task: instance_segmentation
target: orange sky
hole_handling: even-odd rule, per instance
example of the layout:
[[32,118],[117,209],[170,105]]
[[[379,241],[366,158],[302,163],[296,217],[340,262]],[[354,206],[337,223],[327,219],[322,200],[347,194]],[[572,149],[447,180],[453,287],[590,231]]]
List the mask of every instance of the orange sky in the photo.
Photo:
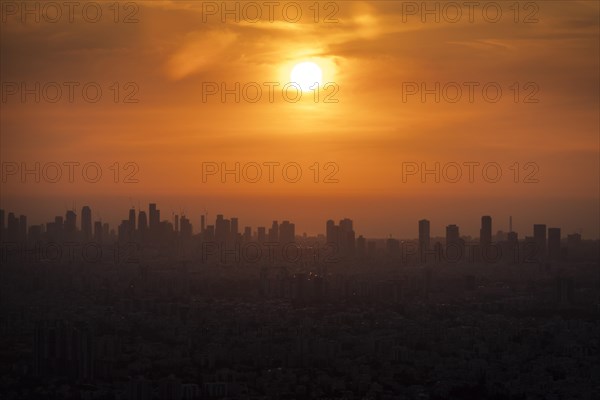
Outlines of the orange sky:
[[[70,24],[65,14],[58,23],[48,23],[42,14],[39,22],[3,5],[0,40],[2,87],[0,151],[3,166],[40,163],[95,162],[104,172],[98,183],[85,182],[78,168],[71,184],[65,175],[58,183],[24,181],[17,175],[5,176],[1,192],[2,208],[30,215],[31,223],[42,223],[63,212],[67,204],[91,204],[95,217],[115,222],[125,218],[129,205],[157,200],[164,216],[185,209],[195,226],[204,207],[214,214],[238,215],[243,224],[265,225],[272,219],[292,219],[300,232],[322,232],[326,218],[353,217],[358,234],[415,237],[418,218],[431,218],[433,234],[442,234],[445,224],[458,223],[462,233],[477,235],[480,215],[493,215],[495,229],[506,229],[508,215],[514,215],[516,229],[529,236],[533,222],[563,227],[565,234],[581,230],[586,237],[599,237],[599,6],[597,1],[538,1],[538,10],[521,5],[517,24],[511,2],[497,2],[503,11],[498,23],[490,22],[478,7],[470,23],[467,6],[459,23],[448,22],[455,14],[425,15],[407,15],[409,2],[375,1],[320,2],[318,22],[314,22],[314,2],[299,2],[303,16],[297,23],[285,19],[280,9],[292,2],[280,2],[269,22],[268,8],[262,5],[263,20],[255,23],[240,15],[240,22],[207,13],[223,2],[179,1],[144,1],[127,10],[122,2],[117,24],[110,3],[101,3],[103,14],[98,24],[84,21],[78,8]],[[287,84],[292,66],[303,61],[313,61],[322,67],[325,82],[335,82],[337,103],[314,102],[307,93],[299,103],[286,102],[278,89],[271,103],[265,90],[260,102],[234,101],[233,94],[221,102],[218,95],[202,100],[207,81],[228,85],[271,82]],[[205,162],[247,165],[251,163],[298,163],[303,173],[298,183],[287,183],[278,167],[272,184],[264,174],[258,184],[230,178],[224,184],[216,175],[202,181],[202,169]],[[469,182],[465,166],[461,182],[435,181],[431,175],[424,184],[418,174],[403,180],[403,163],[436,164],[478,162],[473,182]],[[56,104],[43,97],[36,105],[31,94],[24,103],[9,91],[11,84],[79,82],[70,103],[66,91]],[[453,81],[465,89],[459,102],[434,101],[434,94],[421,101],[420,93],[403,99],[403,87],[414,82],[433,88],[438,81],[441,87]],[[102,88],[102,97],[96,104],[85,101],[79,88],[92,81]],[[481,165],[495,162],[503,169],[500,182],[488,183],[481,174]],[[502,96],[496,104],[485,100],[480,89],[490,82],[502,88]],[[138,183],[123,183],[125,163],[136,163]],[[326,163],[335,163],[337,183],[323,183]],[[524,183],[528,161],[538,167],[533,177],[540,182]],[[527,82],[540,89],[531,98],[540,102],[524,103]],[[473,102],[469,102],[466,82],[477,82]],[[121,170],[117,184],[109,167],[117,161]],[[138,103],[122,103],[133,86]],[[312,165],[319,162],[319,183],[315,183]],[[114,82],[118,82],[120,102],[114,102]],[[517,162],[520,170],[517,184],[511,166]],[[514,83],[519,83],[519,103],[514,102]],[[130,12],[137,23],[121,22]],[[323,21],[331,12],[338,22]],[[239,2],[240,11],[251,2]]]

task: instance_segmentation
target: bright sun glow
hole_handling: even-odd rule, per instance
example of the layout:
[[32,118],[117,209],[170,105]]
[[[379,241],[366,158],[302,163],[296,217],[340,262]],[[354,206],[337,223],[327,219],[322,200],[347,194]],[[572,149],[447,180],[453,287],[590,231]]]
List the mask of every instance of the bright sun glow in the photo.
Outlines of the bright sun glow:
[[317,83],[322,86],[322,71],[320,67],[316,64],[312,62],[301,62],[303,63],[296,64],[293,69],[290,76],[290,81],[299,85],[302,91],[316,90],[313,86]]

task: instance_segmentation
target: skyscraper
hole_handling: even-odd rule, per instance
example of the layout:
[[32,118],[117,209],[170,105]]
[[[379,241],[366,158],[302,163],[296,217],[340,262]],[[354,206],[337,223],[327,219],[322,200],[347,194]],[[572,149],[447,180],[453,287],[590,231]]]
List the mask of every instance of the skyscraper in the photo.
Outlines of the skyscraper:
[[463,257],[464,253],[464,249],[463,242],[460,237],[459,232],[459,226],[452,224],[446,227],[446,250],[445,252],[447,260],[458,261]]
[[27,217],[24,215],[20,215],[19,218],[19,229],[18,227],[19,234],[18,232],[19,241],[24,242],[26,241],[27,237]]
[[561,246],[561,228],[548,228],[548,254],[550,259],[557,260],[560,258]]
[[149,227],[152,232],[156,231],[158,227],[160,219],[160,212],[157,208],[155,203],[150,203],[149,206]]
[[335,222],[332,220],[328,220],[326,223],[326,239],[327,243],[337,243],[337,235],[335,235],[335,227],[336,229]]
[[129,225],[129,231],[130,233],[134,233],[136,230],[136,213],[134,208],[131,208],[129,211],[129,219],[128,217]]
[[257,230],[257,239],[259,243],[263,243],[266,242],[266,228],[264,227],[258,227]]
[[81,232],[82,230],[84,240],[88,241],[92,239],[92,215],[91,210],[89,206],[83,206],[81,213]]
[[273,221],[272,226],[269,230],[269,238],[268,238],[270,242],[277,242],[279,239],[279,228],[278,221]]
[[239,232],[238,231],[239,228],[238,227],[239,221],[238,223],[238,218],[234,217],[232,217],[231,220],[231,233],[234,239],[236,239]]
[[66,214],[64,225],[66,235],[73,235],[76,231],[76,214],[73,210],[68,210]]
[[361,235],[360,234],[356,241],[357,255],[360,257],[365,257],[366,253],[366,242],[365,238]]
[[546,224],[534,224],[533,228],[534,232],[533,238],[536,245],[536,254],[539,260],[545,258],[546,254],[547,243],[546,238]]
[[279,238],[282,244],[294,243],[295,241],[295,226],[294,224],[289,222],[290,221],[283,221],[279,227]]
[[97,220],[94,224],[94,234],[93,238],[95,242],[99,243],[103,243],[103,231],[102,222]]
[[138,216],[138,228],[141,233],[146,232],[148,228],[148,220],[145,211],[139,211]]
[[9,241],[15,241],[18,239],[19,231],[19,221],[18,219],[13,212],[8,213],[7,226],[7,236],[6,240]]
[[457,225],[451,224],[446,227],[446,246],[448,246],[454,244],[458,244],[460,240],[459,232],[459,228]]
[[492,241],[492,220],[491,216],[482,216],[481,220],[480,239],[480,246],[482,249],[490,246]]
[[430,221],[425,219],[418,221],[419,231],[419,248],[421,252],[428,251],[430,247]]
[[340,221],[339,228],[339,237],[340,243],[339,243],[342,254],[353,255],[355,250],[355,233],[353,229],[353,220],[346,218]]
[[191,238],[192,234],[192,226],[189,219],[182,215],[179,222],[180,224],[180,234],[182,238],[187,239]]
[[216,217],[215,226],[215,237],[216,241],[221,243],[225,241],[226,236],[225,229],[225,222],[224,218],[222,214],[218,214]]

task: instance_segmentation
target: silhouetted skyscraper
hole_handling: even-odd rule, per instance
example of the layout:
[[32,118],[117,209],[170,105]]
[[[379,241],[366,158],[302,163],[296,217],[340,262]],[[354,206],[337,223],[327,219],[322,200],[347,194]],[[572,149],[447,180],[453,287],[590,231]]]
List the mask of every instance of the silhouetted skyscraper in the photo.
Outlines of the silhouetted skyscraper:
[[279,227],[279,238],[282,244],[294,243],[295,241],[295,226],[294,224],[289,222],[290,221],[283,221]]
[[339,237],[340,241],[339,243],[342,254],[349,255],[353,255],[355,250],[355,233],[353,229],[353,220],[346,218],[340,221],[339,228]]
[[266,228],[264,227],[258,227],[257,230],[257,238],[258,242],[262,243],[266,242]]
[[273,221],[272,226],[269,230],[269,242],[277,242],[279,239],[279,228],[278,221]]
[[27,217],[24,215],[20,215],[19,218],[19,226],[18,233],[19,241],[24,242],[26,241],[27,237]]
[[92,215],[91,210],[89,206],[83,206],[81,213],[81,232],[82,230],[84,240],[91,240],[92,236]]
[[546,254],[547,243],[546,238],[546,224],[534,224],[533,228],[534,232],[533,238],[536,245],[536,254],[539,259],[545,258]]
[[145,211],[139,211],[138,216],[138,228],[140,232],[146,232],[148,228],[148,220]]
[[233,217],[231,219],[231,234],[234,239],[237,239],[237,236],[239,232],[238,229],[239,229],[238,224],[239,224],[238,219],[239,218]]
[[65,233],[69,235],[73,235],[76,231],[76,214],[73,210],[68,210],[66,214],[64,225],[65,229]]
[[453,261],[459,261],[463,257],[464,253],[464,243],[460,237],[459,232],[459,226],[452,224],[446,227],[446,260]]
[[179,223],[180,223],[180,234],[182,238],[186,239],[191,238],[192,234],[192,226],[189,219],[184,216],[181,216]]
[[561,228],[548,228],[548,254],[551,259],[556,260],[560,258],[561,248]]
[[332,220],[328,220],[326,223],[326,239],[327,243],[337,243],[338,239],[335,231],[336,229],[335,222]]
[[103,243],[103,231],[102,222],[97,220],[94,224],[94,234],[93,238],[95,242],[99,243]]
[[131,208],[129,211],[129,219],[128,217],[129,225],[129,231],[130,233],[134,233],[136,230],[136,213],[134,208]]
[[10,212],[8,215],[7,224],[7,236],[6,240],[9,241],[15,241],[18,239],[19,231],[19,221],[16,217],[14,213]]
[[160,212],[157,208],[155,203],[150,203],[149,206],[149,227],[152,232],[155,232],[158,228],[158,227],[160,220]]
[[215,226],[215,240],[220,243],[224,242],[226,238],[225,226],[225,222],[224,218],[222,214],[218,214],[216,217]]
[[459,228],[457,225],[451,224],[446,227],[446,245],[448,246],[452,244],[458,244],[460,240],[459,232]]

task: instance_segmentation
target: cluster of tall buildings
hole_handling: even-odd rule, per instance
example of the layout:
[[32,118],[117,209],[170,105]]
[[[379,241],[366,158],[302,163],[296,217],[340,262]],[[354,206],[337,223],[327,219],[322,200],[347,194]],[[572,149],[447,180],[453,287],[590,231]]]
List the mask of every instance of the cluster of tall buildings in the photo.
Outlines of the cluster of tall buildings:
[[[98,243],[130,242],[147,243],[160,243],[172,240],[186,240],[192,238],[194,233],[191,221],[184,215],[173,215],[172,220],[161,220],[161,214],[155,203],[150,203],[147,211],[130,208],[128,218],[121,221],[116,230],[110,229],[109,224],[101,221],[93,221],[91,208],[87,206],[82,207],[80,223],[78,227],[76,211],[68,210],[64,216],[56,216],[54,220],[45,224],[28,226],[26,215],[17,216],[11,212],[6,216],[5,211],[0,209],[0,239],[5,242],[33,242],[41,240],[60,241],[72,240],[94,241]],[[466,246],[475,247],[484,259],[490,249],[496,251],[500,246],[502,251],[509,254],[517,248],[532,247],[538,260],[558,260],[565,257],[565,249],[562,245],[561,229],[554,227],[547,228],[545,224],[533,224],[533,236],[519,240],[518,234],[512,230],[512,217],[509,224],[509,232],[492,235],[492,217],[482,215],[478,241],[467,243],[456,224],[447,225],[445,229],[445,242],[439,239],[432,244],[430,221],[425,219],[418,221],[418,253],[423,260],[437,251],[445,255],[454,253],[457,261],[463,258]],[[260,226],[254,232],[250,226],[240,227],[238,217],[226,218],[220,213],[212,225],[207,225],[207,215],[201,215],[199,233],[201,240],[228,244],[254,241],[260,243],[296,243],[295,224],[288,221],[273,221],[270,227]],[[326,222],[325,241],[337,255],[344,257],[360,257],[376,254],[376,244],[373,240],[368,241],[362,236],[356,237],[352,219],[345,218],[336,223],[332,219]],[[400,252],[402,245],[399,240],[389,238],[386,242],[386,253],[391,254]],[[567,241],[570,245],[580,243],[582,237],[578,234],[568,235]]]
[[[529,245],[534,252],[536,258],[543,259],[557,260],[564,256],[565,250],[561,245],[561,228],[547,228],[545,224],[533,224],[533,237],[526,236],[523,242],[526,246]],[[499,231],[495,241],[492,234],[492,220],[491,216],[481,216],[481,223],[478,246],[481,252],[483,252],[492,247],[498,245],[508,245],[508,248],[519,245],[518,233],[512,230],[512,217],[510,218],[509,227],[509,232],[505,235]],[[448,253],[453,247],[463,252],[466,244],[464,239],[461,237],[458,225],[452,224],[446,226],[445,235],[445,249]],[[421,254],[425,254],[433,249],[431,242],[430,221],[424,219],[419,221],[419,238],[418,246]],[[581,236],[577,234],[568,235],[568,243],[572,244],[576,244],[581,241]]]
[[[355,238],[355,232],[353,228],[353,221],[347,218],[340,221],[337,226],[333,220],[328,220],[326,223],[326,242],[334,246],[340,255],[350,256],[355,254],[357,245],[357,241]],[[364,245],[362,239],[359,244],[361,253],[364,249]]]
[[258,227],[254,233],[251,226],[245,226],[241,232],[238,218],[234,217],[230,219],[225,218],[222,214],[216,216],[215,224],[205,226],[205,216],[201,216],[201,225],[200,234],[204,241],[213,241],[219,243],[234,243],[242,241],[246,242],[255,241],[262,243],[270,242],[275,243],[295,243],[295,224],[288,221],[283,221],[280,223],[274,220],[270,228],[262,226]]
[[[56,216],[54,220],[45,224],[28,226],[26,216],[22,215],[18,217],[12,212],[8,214],[7,223],[5,228],[5,211],[0,208],[0,237],[3,241],[20,242],[43,240],[58,241],[73,240],[94,241],[100,243],[110,243],[116,241],[132,241],[148,243],[175,238],[185,240],[191,238],[194,234],[192,223],[185,215],[173,215],[172,220],[161,220],[161,214],[155,203],[149,203],[148,212],[131,208],[128,213],[128,218],[121,221],[116,230],[110,228],[109,224],[101,221],[93,221],[91,208],[87,206],[82,207],[79,228],[77,224],[77,213],[73,210],[67,210],[65,216]],[[258,227],[254,233],[251,227],[246,226],[241,231],[238,218],[234,217],[227,219],[220,213],[216,218],[215,223],[211,225],[206,224],[207,215],[202,215],[200,219],[200,234],[203,240],[221,243],[230,243],[255,240],[259,242],[268,242],[291,243],[295,242],[295,224],[288,221],[273,221],[271,227]]]

